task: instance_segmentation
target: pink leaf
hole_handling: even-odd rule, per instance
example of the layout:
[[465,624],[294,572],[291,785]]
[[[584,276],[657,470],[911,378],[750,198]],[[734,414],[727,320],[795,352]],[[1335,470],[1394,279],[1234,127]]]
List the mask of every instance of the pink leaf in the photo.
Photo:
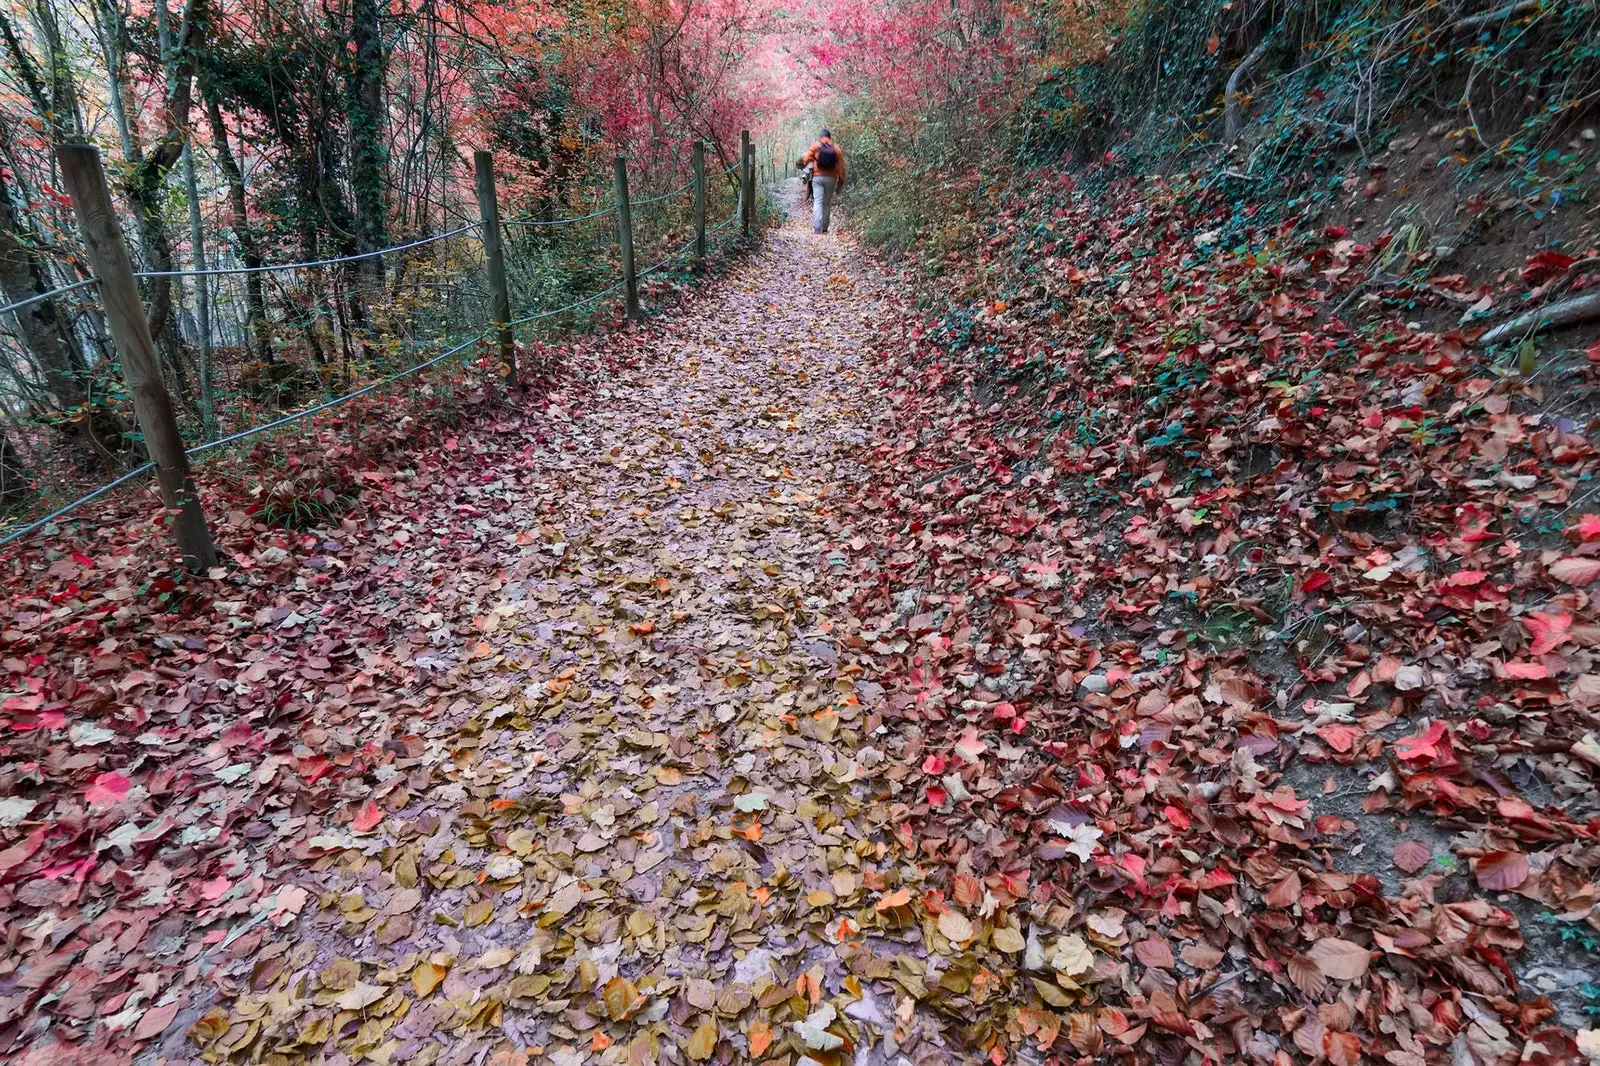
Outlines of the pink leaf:
[[1548,566],[1548,573],[1558,581],[1578,587],[1589,585],[1600,577],[1600,559],[1569,557],[1560,558]]
[[90,806],[109,806],[125,800],[132,782],[119,772],[106,772],[96,776],[93,782],[86,791],[85,797]]

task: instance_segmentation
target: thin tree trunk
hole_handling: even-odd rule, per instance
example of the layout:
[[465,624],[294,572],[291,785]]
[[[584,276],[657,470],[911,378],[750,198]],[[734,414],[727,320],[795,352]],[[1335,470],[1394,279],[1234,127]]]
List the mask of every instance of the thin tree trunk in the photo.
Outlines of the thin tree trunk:
[[264,262],[255,230],[248,220],[246,192],[243,173],[231,148],[226,127],[219,103],[213,98],[207,98],[206,105],[215,160],[229,187],[230,225],[239,248],[242,262],[253,271],[245,275],[247,322],[253,353],[259,362],[266,364],[276,360],[272,344],[262,277],[254,269],[262,266]]
[[[13,313],[19,334],[40,373],[57,411],[85,442],[101,467],[114,465],[116,454],[126,446],[121,421],[107,406],[94,407],[90,377],[81,352],[55,299],[43,299]],[[38,296],[55,288],[48,263],[40,255],[11,194],[4,173],[0,171],[0,288],[8,302],[18,302]]]
[[206,435],[209,439],[215,436],[217,424],[213,380],[209,282],[203,271],[207,270],[202,219],[192,149],[186,144],[181,155],[187,198],[194,269],[198,272],[195,278],[196,315],[199,338],[199,363],[198,368],[201,414]]

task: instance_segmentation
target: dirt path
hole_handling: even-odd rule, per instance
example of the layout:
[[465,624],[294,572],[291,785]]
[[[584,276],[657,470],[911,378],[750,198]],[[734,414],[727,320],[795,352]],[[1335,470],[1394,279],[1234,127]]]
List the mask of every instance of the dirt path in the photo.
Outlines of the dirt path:
[[[872,738],[877,687],[853,681],[852,656],[833,639],[840,605],[826,552],[830,503],[854,474],[850,456],[874,417],[863,343],[883,311],[849,242],[813,234],[797,209],[764,248],[665,331],[657,360],[591,385],[586,411],[557,396],[545,484],[520,483],[490,524],[506,546],[479,599],[478,638],[459,652],[456,701],[387,771],[405,777],[407,804],[370,827],[322,838],[301,869],[268,872],[308,890],[297,921],[230,968],[239,990],[200,1023],[210,1051],[387,1063],[797,1061],[807,1049],[825,1063],[842,1036],[858,1063],[950,1056],[919,1036],[911,1000],[871,991],[905,946],[880,937],[866,949],[854,913],[895,916],[901,876],[891,865]],[[809,1017],[818,1028],[807,1040],[792,1023]]]

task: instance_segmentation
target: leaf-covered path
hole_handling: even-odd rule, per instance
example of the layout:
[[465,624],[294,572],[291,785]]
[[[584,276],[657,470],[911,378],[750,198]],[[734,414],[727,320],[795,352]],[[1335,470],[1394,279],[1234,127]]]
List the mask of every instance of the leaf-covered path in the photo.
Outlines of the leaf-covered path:
[[[874,412],[862,354],[880,307],[847,242],[791,219],[731,278],[666,329],[653,359],[553,398],[553,432],[531,467],[484,516],[488,549],[463,568],[430,577],[473,603],[474,637],[418,655],[450,670],[448,711],[397,731],[418,734],[385,744],[400,756],[377,770],[378,799],[298,846],[290,863],[268,871],[282,925],[212,977],[231,990],[192,1030],[211,1057],[256,1052],[329,1061],[517,1063],[541,1049],[555,1062],[795,1061],[807,1049],[827,1060],[843,1035],[867,1063],[893,1051],[894,1003],[860,981],[888,964],[869,960],[850,912],[905,904],[886,882],[889,834],[874,798],[873,704],[880,695],[832,638],[840,602],[827,553],[830,504],[855,472],[849,460]],[[177,1024],[165,1052],[186,1053]]]

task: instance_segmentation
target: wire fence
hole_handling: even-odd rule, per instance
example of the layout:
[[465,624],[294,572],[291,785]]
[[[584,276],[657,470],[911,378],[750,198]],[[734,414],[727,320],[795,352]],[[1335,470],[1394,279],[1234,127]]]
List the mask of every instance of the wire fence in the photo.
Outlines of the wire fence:
[[[443,232],[371,251],[282,263],[249,263],[200,269],[136,270],[185,440],[200,440],[185,453],[192,460],[280,430],[468,354],[487,350],[485,254],[481,222],[471,221]],[[620,234],[615,203],[558,219],[503,219],[507,281],[515,310],[509,325],[522,341],[536,323],[546,331],[567,315],[566,331],[587,328],[608,298],[622,292]],[[24,330],[0,331],[0,367],[11,379],[0,383],[0,400],[32,471],[37,471],[24,507],[10,499],[11,526],[0,525],[0,548],[50,527],[92,502],[155,471],[153,463],[144,462],[91,489],[43,455],[71,425],[27,421],[26,410],[48,396],[50,382],[27,363]],[[79,345],[99,393],[71,415],[79,423],[105,415],[132,436],[103,311],[87,291],[98,283],[90,276],[0,307],[0,320],[48,301],[65,337]],[[632,202],[635,256],[655,261],[635,274],[640,282],[682,262],[695,248],[692,182]],[[740,197],[735,165],[706,175],[705,194],[708,242],[740,220]]]

